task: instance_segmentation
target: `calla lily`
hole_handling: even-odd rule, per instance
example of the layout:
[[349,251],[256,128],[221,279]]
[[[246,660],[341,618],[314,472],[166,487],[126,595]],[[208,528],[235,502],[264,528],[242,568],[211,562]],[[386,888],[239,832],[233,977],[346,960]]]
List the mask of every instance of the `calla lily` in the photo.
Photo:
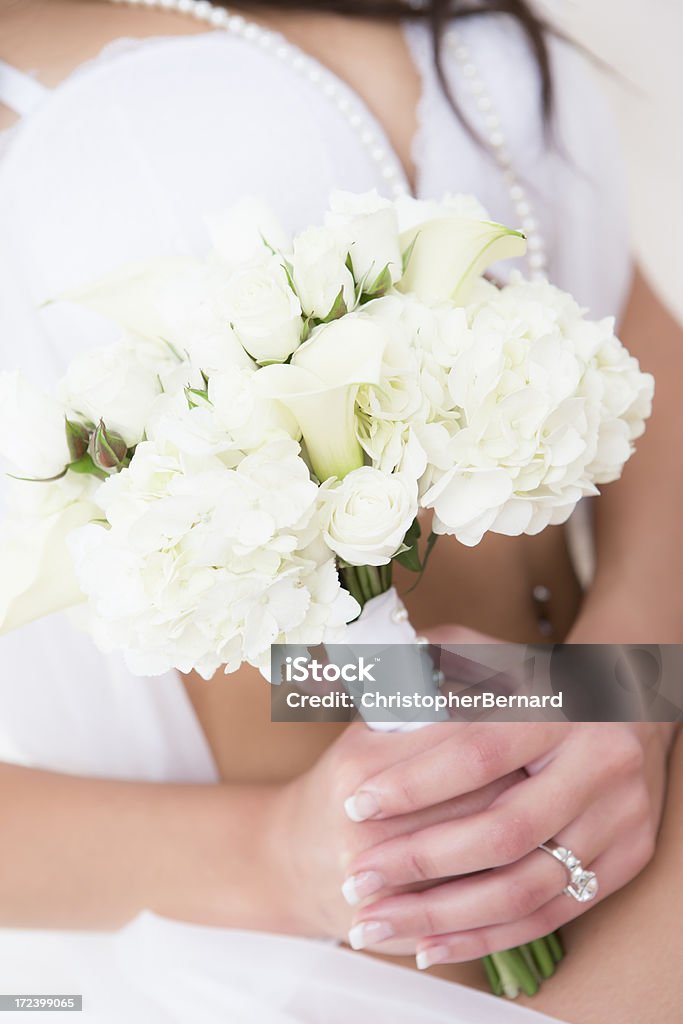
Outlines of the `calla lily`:
[[47,516],[7,521],[0,534],[0,560],[3,570],[0,586],[0,636],[51,613],[73,606],[85,600],[77,582],[67,540],[72,530],[84,525],[102,513],[89,501],[76,501]]
[[167,343],[179,353],[191,349],[199,340],[215,336],[231,361],[247,367],[252,362],[236,338],[221,310],[220,295],[222,276],[191,257],[169,256],[141,263],[130,264],[80,288],[60,294],[56,300],[71,302],[101,315],[134,335]]
[[264,396],[277,399],[289,409],[299,424],[313,470],[321,482],[331,477],[341,479],[349,472],[363,465],[364,455],[356,435],[355,400],[359,384],[379,382],[386,339],[382,330],[363,316],[351,315],[316,329],[310,339],[295,352],[290,364],[271,365],[258,371],[254,379],[255,386]]
[[403,293],[412,292],[423,302],[430,304],[451,300],[459,304],[465,304],[472,286],[487,267],[498,260],[520,257],[526,252],[526,241],[523,234],[497,223],[458,216],[446,216],[421,223],[403,232],[400,237],[401,249],[407,265],[404,275],[396,287]]

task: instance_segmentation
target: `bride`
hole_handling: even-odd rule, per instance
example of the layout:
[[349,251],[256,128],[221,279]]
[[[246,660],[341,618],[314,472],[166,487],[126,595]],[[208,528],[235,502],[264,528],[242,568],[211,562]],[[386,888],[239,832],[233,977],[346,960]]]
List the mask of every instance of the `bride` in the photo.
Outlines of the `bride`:
[[[624,725],[434,727],[406,736],[382,737],[355,726],[270,723],[268,686],[251,670],[213,679],[133,679],[118,658],[101,656],[73,623],[59,616],[2,639],[0,690],[0,976],[5,992],[83,992],[85,1008],[96,1021],[348,1021],[543,1021],[537,1010],[574,1023],[672,1020],[681,980],[661,967],[678,943],[683,750],[671,726]],[[474,550],[449,545],[408,604],[414,625],[438,641],[477,639],[482,633],[512,641],[677,642],[681,639],[681,546],[675,542],[682,489],[667,460],[679,407],[681,333],[628,259],[621,166],[608,117],[579,51],[545,32],[525,2],[467,4],[394,0],[243,4],[239,16],[193,0],[0,0],[0,334],[3,364],[49,384],[78,351],[109,342],[108,326],[91,313],[47,300],[129,261],[163,253],[202,253],[210,244],[205,222],[243,195],[264,197],[292,231],[318,219],[332,188],[440,197],[446,191],[475,192],[497,220],[522,225],[529,238],[529,274],[548,274],[599,316],[619,311],[623,339],[658,380],[657,410],[635,463],[597,504],[597,568],[589,590],[582,590],[565,532],[556,526],[535,537],[489,537]],[[564,932],[571,955],[529,1009],[481,994],[477,956],[534,938],[574,919]],[[590,912],[563,894],[564,868],[535,847],[552,835],[572,846],[597,871],[606,900]],[[397,886],[427,883],[428,891],[391,895]],[[350,928],[362,955],[340,948]],[[408,971],[416,953],[428,976]]]

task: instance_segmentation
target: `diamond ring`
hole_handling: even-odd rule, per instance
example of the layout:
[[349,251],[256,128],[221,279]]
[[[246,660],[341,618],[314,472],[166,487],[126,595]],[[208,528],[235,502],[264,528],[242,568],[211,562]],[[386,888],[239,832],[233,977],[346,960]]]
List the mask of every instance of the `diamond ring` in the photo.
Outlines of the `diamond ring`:
[[551,855],[564,865],[569,875],[569,883],[562,891],[579,902],[588,902],[594,899],[598,892],[599,884],[595,873],[584,869],[580,859],[569,849],[550,840],[546,843],[540,844],[539,848]]

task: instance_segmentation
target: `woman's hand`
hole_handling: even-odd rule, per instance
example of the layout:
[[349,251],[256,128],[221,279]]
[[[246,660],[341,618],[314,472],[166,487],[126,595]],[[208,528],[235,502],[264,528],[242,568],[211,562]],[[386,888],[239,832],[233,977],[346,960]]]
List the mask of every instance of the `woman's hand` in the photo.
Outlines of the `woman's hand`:
[[[458,820],[445,820],[415,831],[407,830],[356,853],[348,865],[349,879],[371,877],[378,888],[355,917],[350,938],[358,947],[382,934],[395,940],[420,934],[418,965],[468,960],[532,940],[564,924],[588,908],[562,893],[568,879],[565,867],[537,847],[551,838],[574,851],[599,878],[601,899],[628,883],[651,858],[663,803],[666,755],[672,731],[668,726],[634,723],[485,723],[432,726],[422,732],[440,729],[440,740],[368,778],[346,793],[353,818],[367,818],[365,824],[401,821],[427,807],[459,798],[523,768],[528,772],[485,808]],[[385,890],[433,883],[426,891],[383,896]],[[436,886],[434,880],[452,879]]]
[[[278,891],[285,903],[284,924],[289,933],[345,938],[352,922],[351,907],[373,893],[388,896],[398,889],[393,885],[379,885],[373,873],[357,871],[352,882],[348,880],[350,862],[373,848],[381,849],[383,844],[481,812],[521,776],[515,773],[508,777],[501,776],[482,787],[472,787],[468,791],[431,805],[427,800],[419,808],[381,820],[353,823],[344,811],[344,799],[370,777],[381,776],[402,764],[425,756],[434,745],[443,742],[450,733],[450,724],[445,723],[407,734],[373,732],[364,724],[351,725],[308,772],[289,783],[275,799],[267,828],[271,873],[279,879]],[[397,955],[414,953],[420,932],[402,935],[400,942],[383,943],[381,951]],[[384,937],[366,929],[366,946],[373,946]],[[410,888],[421,888],[419,879]]]

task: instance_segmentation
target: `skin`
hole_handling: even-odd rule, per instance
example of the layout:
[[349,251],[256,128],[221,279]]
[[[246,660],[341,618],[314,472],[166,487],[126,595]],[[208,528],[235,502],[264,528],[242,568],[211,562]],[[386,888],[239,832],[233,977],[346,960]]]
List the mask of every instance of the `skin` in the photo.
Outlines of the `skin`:
[[[145,907],[183,920],[292,933],[343,936],[351,925],[378,918],[377,894],[361,909],[348,907],[339,891],[345,877],[371,870],[388,875],[382,912],[392,917],[398,940],[380,947],[392,955],[446,944],[448,965],[437,969],[445,977],[472,982],[480,973],[457,962],[541,933],[581,908],[562,895],[563,870],[546,855],[531,852],[538,840],[565,829],[586,860],[604,858],[603,895],[618,888],[642,871],[636,883],[595,909],[601,933],[611,935],[625,965],[635,952],[618,937],[646,922],[652,926],[667,909],[660,893],[675,882],[672,865],[683,850],[683,835],[675,823],[681,787],[671,788],[655,860],[649,866],[664,798],[664,765],[673,731],[655,726],[570,726],[548,730],[520,727],[504,758],[494,743],[470,729],[466,738],[441,725],[410,736],[388,738],[332,725],[271,725],[268,689],[250,669],[206,683],[188,678],[187,690],[213,751],[222,781],[214,787],[105,782],[0,765],[0,802],[7,831],[0,860],[0,923],[52,927],[117,927]],[[671,471],[670,439],[680,435],[677,385],[683,360],[682,333],[641,276],[637,274],[620,335],[657,379],[656,412],[621,482],[609,486],[597,505],[598,572],[593,587],[583,600],[572,572],[562,529],[552,528],[535,538],[489,537],[474,550],[443,543],[426,579],[407,602],[419,631],[436,628],[444,619],[503,640],[540,640],[530,592],[536,582],[551,587],[554,636],[581,642],[679,642],[683,620],[683,549],[675,541],[683,481]],[[415,178],[410,156],[420,84],[397,27],[275,10],[263,18],[351,83],[382,123],[410,178]],[[113,38],[194,33],[204,29],[186,17],[76,0],[0,3],[3,57],[54,85]],[[566,930],[568,944],[580,948],[533,1005],[581,1024],[606,1019],[601,984],[593,985],[592,930],[580,919]],[[382,817],[355,824],[344,815],[343,800],[377,780],[414,778],[424,763],[433,765],[421,779],[431,803],[410,804],[411,789],[393,781],[406,802],[387,803]],[[624,970],[621,998],[647,1024],[643,972]],[[494,869],[486,879],[456,879],[426,893],[391,894],[398,884],[421,890],[439,878],[488,865]],[[571,1002],[570,979],[581,965],[592,1006]],[[425,841],[439,835],[457,840],[458,856],[441,858]],[[458,792],[427,786],[429,771],[440,781],[458,777]],[[493,860],[481,838],[483,824],[500,838]],[[519,769],[542,757],[548,764],[530,780]],[[671,995],[671,978],[661,978],[662,1006]],[[428,868],[410,874],[418,851]],[[0,107],[0,127],[14,119]],[[462,632],[434,635],[464,640]],[[607,748],[608,763],[594,764]],[[47,846],[44,835],[61,836]]]

